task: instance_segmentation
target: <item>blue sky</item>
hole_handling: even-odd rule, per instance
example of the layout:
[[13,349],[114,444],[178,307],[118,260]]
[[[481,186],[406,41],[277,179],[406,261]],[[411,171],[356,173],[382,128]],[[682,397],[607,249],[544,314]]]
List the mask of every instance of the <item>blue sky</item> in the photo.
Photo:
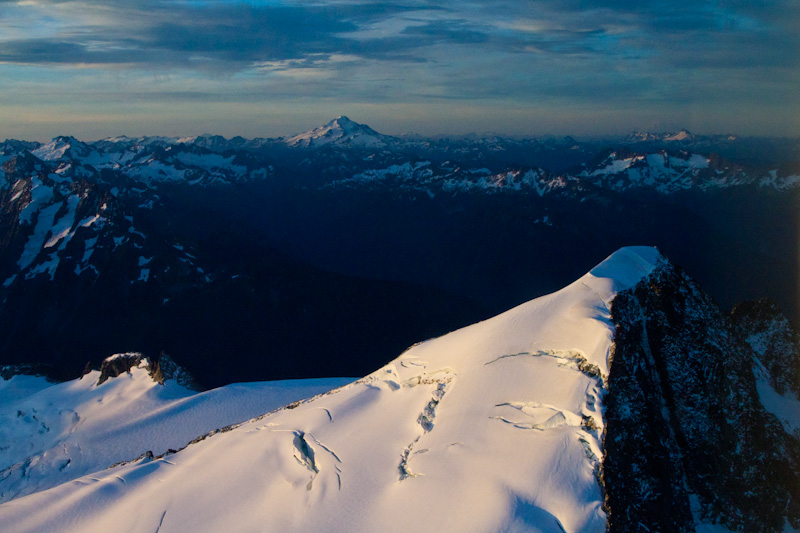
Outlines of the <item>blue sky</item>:
[[305,131],[343,113],[384,133],[477,133],[604,135],[638,130],[665,131],[686,128],[697,133],[734,133],[746,135],[800,135],[800,7],[795,0],[699,0],[689,3],[660,0],[587,0],[409,1],[399,3],[378,1],[104,0],[0,0],[0,137],[44,140],[62,133],[89,140],[117,134],[191,135],[206,132],[245,137],[286,135]]

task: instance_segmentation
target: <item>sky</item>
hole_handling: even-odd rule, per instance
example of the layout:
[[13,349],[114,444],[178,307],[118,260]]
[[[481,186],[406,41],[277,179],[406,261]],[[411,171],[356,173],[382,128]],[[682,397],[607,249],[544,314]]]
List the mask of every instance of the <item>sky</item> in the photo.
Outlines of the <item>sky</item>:
[[272,137],[303,132],[344,114],[385,134],[416,132],[424,135],[492,132],[513,135],[569,135],[589,137],[641,131],[676,131],[684,128],[696,133],[733,133],[741,135],[800,136],[800,4],[795,0],[503,0],[381,1],[347,0],[282,1],[262,0],[0,0],[0,137],[43,141],[65,133],[88,141],[114,135],[194,135],[204,133],[249,137]]

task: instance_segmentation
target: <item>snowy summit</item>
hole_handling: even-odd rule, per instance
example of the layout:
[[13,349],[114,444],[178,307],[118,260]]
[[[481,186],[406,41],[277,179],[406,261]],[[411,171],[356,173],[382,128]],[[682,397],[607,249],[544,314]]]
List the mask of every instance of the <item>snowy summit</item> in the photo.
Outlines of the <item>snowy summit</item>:
[[308,132],[299,134],[285,139],[284,142],[288,145],[294,147],[314,148],[327,145],[356,147],[375,148],[386,146],[391,138],[379,133],[366,125],[357,123],[344,116],[339,116],[323,126],[314,129]]
[[563,290],[534,300],[488,320],[413,346],[393,361],[359,381],[305,401],[294,403],[155,459],[145,457],[0,506],[0,520],[9,530],[150,531],[484,531],[519,530],[603,532],[607,521],[597,474],[602,460],[603,397],[613,333],[609,307],[616,293],[634,285],[653,270],[661,257],[654,248],[624,248]]

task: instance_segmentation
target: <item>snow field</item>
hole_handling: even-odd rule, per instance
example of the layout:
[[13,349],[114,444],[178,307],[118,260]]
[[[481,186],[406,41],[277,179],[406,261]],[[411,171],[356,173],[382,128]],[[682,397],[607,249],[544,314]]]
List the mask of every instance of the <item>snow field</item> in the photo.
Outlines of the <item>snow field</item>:
[[197,442],[180,452],[103,471],[0,506],[0,520],[19,531],[69,530],[248,531],[605,531],[605,517],[595,471],[601,458],[602,390],[612,333],[608,305],[615,292],[629,287],[651,271],[660,256],[651,248],[625,248],[565,289],[522,305],[496,317],[415,346],[378,371],[354,383],[306,401],[293,404]]

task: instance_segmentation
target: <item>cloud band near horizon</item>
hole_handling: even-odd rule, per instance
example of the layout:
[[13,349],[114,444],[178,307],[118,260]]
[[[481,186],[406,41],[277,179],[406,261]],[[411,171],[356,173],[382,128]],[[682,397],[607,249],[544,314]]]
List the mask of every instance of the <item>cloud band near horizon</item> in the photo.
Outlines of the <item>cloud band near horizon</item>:
[[514,133],[561,133],[586,134],[658,127],[752,134],[800,135],[800,67],[800,8],[792,0],[726,1],[700,0],[689,5],[666,1],[580,0],[431,2],[414,0],[403,3],[338,1],[146,0],[136,3],[113,0],[0,0],[0,131],[11,137],[16,129],[42,135],[46,129],[75,127],[75,132],[190,133],[198,127],[229,134],[287,134],[345,112],[394,133],[411,130],[425,133],[493,130]]

